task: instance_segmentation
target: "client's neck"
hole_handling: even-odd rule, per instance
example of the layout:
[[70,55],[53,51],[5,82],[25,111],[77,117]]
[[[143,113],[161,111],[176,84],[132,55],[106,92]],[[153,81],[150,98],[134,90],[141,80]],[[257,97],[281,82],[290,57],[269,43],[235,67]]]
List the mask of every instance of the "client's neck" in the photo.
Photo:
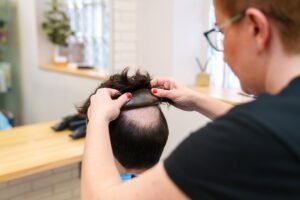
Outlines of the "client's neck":
[[120,174],[129,173],[133,173],[140,174],[144,172],[145,171],[147,170],[145,169],[138,169],[130,168],[132,169],[124,168],[116,159],[115,161],[117,169],[118,170]]
[[127,169],[123,168],[125,169],[120,172],[119,170],[120,174],[125,173],[129,173],[140,174],[144,172],[145,171],[147,170],[144,169]]

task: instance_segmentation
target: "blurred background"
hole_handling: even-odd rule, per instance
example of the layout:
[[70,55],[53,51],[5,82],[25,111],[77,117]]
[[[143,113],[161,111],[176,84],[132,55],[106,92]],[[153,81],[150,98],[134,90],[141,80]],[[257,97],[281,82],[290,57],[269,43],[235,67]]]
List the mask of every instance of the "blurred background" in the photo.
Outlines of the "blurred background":
[[[86,98],[93,92],[98,85],[110,75],[121,71],[126,67],[130,67],[131,72],[140,69],[148,72],[153,76],[172,77],[187,86],[193,87],[236,89],[240,88],[238,81],[223,61],[223,54],[215,51],[208,45],[203,33],[214,26],[215,21],[212,1],[202,0],[0,0],[0,136],[3,130],[22,127],[3,134],[2,143],[0,138],[0,149],[4,155],[0,160],[0,170],[11,170],[6,167],[1,169],[1,159],[15,161],[6,151],[15,155],[16,150],[23,152],[23,147],[28,151],[29,155],[36,154],[36,158],[32,159],[33,164],[43,160],[44,156],[32,149],[31,144],[40,148],[44,145],[39,137],[51,130],[48,122],[60,120],[64,117],[76,113],[76,106],[81,105]],[[42,173],[32,172],[27,174],[38,173],[27,177],[2,183],[0,178],[0,200],[25,199],[79,199],[79,177],[80,168],[76,162],[69,166],[70,162],[67,157],[65,165],[57,164],[63,168],[53,169],[53,163],[49,161],[50,170]],[[163,111],[169,124],[170,136],[162,157],[164,158],[187,136],[193,131],[208,123],[208,119],[198,113],[181,111],[175,108],[163,106]],[[56,136],[64,147],[64,142],[72,146],[72,142],[58,134]],[[26,161],[23,166],[19,164],[8,163],[9,166],[18,167],[22,170],[30,167]],[[60,154],[72,156],[77,152],[69,148]],[[79,143],[78,148],[81,156],[83,143]],[[49,154],[53,158],[57,157],[55,153],[49,150]],[[17,134],[16,138],[10,137],[9,134]],[[55,138],[52,132],[48,138]],[[49,148],[56,145],[49,142]],[[31,129],[26,129],[25,125],[30,125]],[[203,76],[200,82],[198,74]],[[29,138],[25,138],[25,129]]]
[[[81,104],[100,83],[111,74],[119,72],[126,67],[130,67],[131,71],[141,69],[148,72],[153,76],[167,76],[172,77],[186,85],[194,87],[197,83],[197,76],[201,71],[207,73],[210,77],[209,83],[210,87],[231,88],[239,88],[238,81],[223,61],[222,53],[215,52],[208,46],[203,33],[214,25],[213,5],[211,1],[188,0],[183,1],[179,0],[74,0],[0,0],[0,112],[9,124],[2,120],[2,130],[6,128],[60,119],[76,112],[75,107]],[[195,113],[186,113],[171,107],[164,109],[173,136],[169,142],[170,148],[166,148],[166,154],[190,132],[209,122],[206,118]]]
[[[193,86],[196,82],[196,75],[201,71],[194,58],[198,58],[203,64],[209,59],[207,72],[212,73],[218,64],[218,71],[212,75],[222,77],[211,79],[211,84],[225,86],[223,80],[225,72],[221,54],[212,55],[202,33],[212,26],[214,22],[212,18],[213,7],[211,1],[188,0],[184,1],[176,0],[152,1],[142,0],[0,0],[0,69],[1,84],[0,105],[1,110],[10,121],[13,126],[23,125],[59,119],[65,116],[76,112],[75,106],[80,105],[101,82],[104,78],[113,73],[119,72],[126,67],[148,71],[153,76],[168,76],[173,77],[184,84]],[[171,131],[174,135],[169,142],[174,145],[193,130],[207,122],[206,118],[194,113],[185,113],[171,107],[163,109],[168,119]],[[96,71],[91,75],[90,71]]]
[[[81,104],[101,82],[111,74],[119,72],[125,67],[129,67],[133,73],[137,68],[148,72],[153,76],[166,76],[171,77],[188,86],[194,87],[198,84],[197,75],[202,72],[208,75],[210,79],[206,86],[221,88],[240,88],[239,83],[228,67],[223,61],[223,54],[215,51],[207,44],[203,32],[213,27],[215,22],[212,1],[187,0],[150,0],[6,0],[0,0],[0,126],[2,130],[12,127],[60,119],[65,116],[76,113],[75,107]],[[187,134],[209,122],[206,118],[196,113],[188,113],[169,107],[164,109],[173,136],[169,141],[164,156],[168,154]]]

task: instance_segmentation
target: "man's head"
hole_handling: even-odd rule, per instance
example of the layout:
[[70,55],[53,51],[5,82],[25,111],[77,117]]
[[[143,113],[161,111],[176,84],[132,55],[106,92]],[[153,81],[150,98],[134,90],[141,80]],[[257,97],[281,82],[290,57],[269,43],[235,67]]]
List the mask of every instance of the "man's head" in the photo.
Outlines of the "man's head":
[[[109,130],[113,153],[117,161],[126,169],[147,169],[155,165],[159,160],[167,140],[169,131],[166,120],[158,104],[150,104],[145,106],[126,110],[122,110],[118,118],[109,124]],[[146,89],[150,91],[151,88],[150,83],[151,79],[149,74],[141,74],[138,70],[134,75],[130,76],[128,75],[128,71],[126,68],[122,73],[113,75],[106,81],[101,84],[98,88],[112,88],[118,90],[122,93],[130,92],[134,94],[137,90]],[[80,113],[86,115],[90,102],[89,98],[79,110]]]
[[214,0],[216,11],[217,24],[225,20],[244,12],[243,17],[238,21],[223,29],[225,37],[224,44],[224,59],[231,67],[234,72],[240,79],[242,87],[247,91],[253,93],[260,93],[265,91],[265,81],[267,78],[269,66],[273,65],[282,55],[287,56],[295,55],[300,53],[300,14],[299,10],[300,4],[300,0],[218,0]]

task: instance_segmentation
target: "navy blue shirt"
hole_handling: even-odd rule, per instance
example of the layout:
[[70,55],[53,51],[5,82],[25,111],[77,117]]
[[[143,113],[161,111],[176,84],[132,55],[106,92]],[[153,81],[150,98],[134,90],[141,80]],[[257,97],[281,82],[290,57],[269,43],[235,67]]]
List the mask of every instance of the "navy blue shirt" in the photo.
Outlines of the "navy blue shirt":
[[179,188],[188,196],[193,199],[296,199],[300,199],[300,77],[290,83],[282,92],[275,96],[266,94],[261,95],[255,101],[245,104],[237,106],[225,115],[208,124],[207,126],[193,133],[181,143],[177,149],[165,160],[164,165],[168,175]]

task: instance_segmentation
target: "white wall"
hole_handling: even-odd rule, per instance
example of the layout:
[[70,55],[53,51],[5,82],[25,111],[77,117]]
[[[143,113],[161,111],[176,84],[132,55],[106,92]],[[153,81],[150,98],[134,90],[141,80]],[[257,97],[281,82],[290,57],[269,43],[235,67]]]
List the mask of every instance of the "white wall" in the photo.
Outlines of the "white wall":
[[137,53],[137,43],[136,45],[137,37],[137,0],[113,0],[112,2],[113,16],[112,24],[113,30],[112,29],[113,41],[113,46],[112,44],[113,51],[112,56],[113,60],[112,62],[114,70],[112,71],[118,71],[128,66],[131,67],[136,67]]
[[201,61],[205,62],[207,49],[207,43],[202,33],[207,30],[208,26],[209,6],[212,1],[186,0],[166,0],[162,1],[158,0],[153,0],[149,1],[145,0],[139,0],[138,3],[137,32],[138,36],[137,47],[137,64],[140,68],[144,68],[158,76],[172,76],[183,83],[189,85],[194,84],[196,74],[200,71],[195,61],[195,57],[199,57]]
[[[195,57],[200,57],[201,61],[205,59],[207,46],[202,33],[207,29],[208,19],[208,10],[210,1],[188,0],[166,0],[162,1],[158,0],[138,0],[137,31],[138,36],[137,45],[137,65],[142,68],[147,70],[155,76],[171,76],[186,85],[193,85],[195,76],[198,72],[198,68],[195,61]],[[165,157],[177,146],[180,141],[193,131],[207,123],[208,119],[196,113],[182,111],[171,107],[163,109],[167,119],[171,133],[163,155]]]
[[173,30],[173,24],[174,4],[174,0],[150,0],[138,0],[138,9],[137,34],[138,38],[137,43],[137,65],[141,68],[146,69],[152,74],[159,76],[172,76],[172,68]]
[[198,57],[204,65],[206,58],[208,45],[203,34],[208,28],[209,16],[209,7],[211,1],[187,0],[176,0],[174,10],[174,23],[173,35],[174,33],[173,42],[173,58],[172,73],[174,77],[182,82],[187,85],[191,85],[195,84],[196,75],[200,70],[196,63],[195,58]]

